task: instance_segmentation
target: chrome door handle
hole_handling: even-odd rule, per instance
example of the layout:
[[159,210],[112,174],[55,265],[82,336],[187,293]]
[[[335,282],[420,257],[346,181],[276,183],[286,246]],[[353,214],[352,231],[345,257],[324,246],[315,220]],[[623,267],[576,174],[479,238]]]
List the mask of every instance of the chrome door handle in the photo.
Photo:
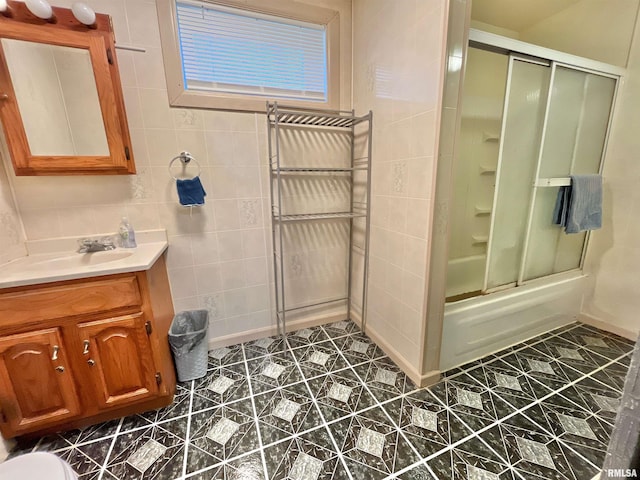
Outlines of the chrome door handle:
[[89,352],[90,345],[90,341],[88,340],[84,340],[83,345],[83,355],[87,355]]
[[54,361],[58,360],[59,345],[55,345],[53,346],[52,361]]

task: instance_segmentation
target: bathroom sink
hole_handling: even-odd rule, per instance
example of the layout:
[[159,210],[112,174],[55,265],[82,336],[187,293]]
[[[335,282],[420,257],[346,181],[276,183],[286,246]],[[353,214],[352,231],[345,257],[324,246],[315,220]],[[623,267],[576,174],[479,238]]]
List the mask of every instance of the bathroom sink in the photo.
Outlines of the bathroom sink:
[[107,251],[88,253],[66,254],[62,256],[40,261],[33,263],[28,267],[31,269],[41,269],[45,268],[64,269],[93,266],[125,259],[133,255],[134,251],[111,250]]

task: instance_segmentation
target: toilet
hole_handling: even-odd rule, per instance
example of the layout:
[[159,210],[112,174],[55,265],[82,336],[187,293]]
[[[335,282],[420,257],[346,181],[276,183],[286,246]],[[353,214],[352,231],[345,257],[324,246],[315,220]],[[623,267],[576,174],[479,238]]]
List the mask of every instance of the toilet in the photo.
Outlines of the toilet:
[[70,465],[60,458],[50,453],[40,452],[36,452],[19,456],[0,464],[0,480],[38,479],[55,480],[77,480],[77,476],[71,468]]

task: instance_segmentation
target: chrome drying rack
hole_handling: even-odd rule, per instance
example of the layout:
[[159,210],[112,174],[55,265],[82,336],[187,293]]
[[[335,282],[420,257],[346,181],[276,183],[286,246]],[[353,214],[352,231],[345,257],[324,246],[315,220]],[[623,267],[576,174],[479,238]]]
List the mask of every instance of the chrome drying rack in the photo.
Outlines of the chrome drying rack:
[[[360,321],[363,331],[366,323],[367,280],[370,224],[371,171],[372,129],[372,112],[362,116],[356,116],[354,111],[327,110],[287,107],[267,102],[268,145],[270,170],[273,260],[277,322],[278,333],[284,336],[286,332],[286,317],[289,312],[341,302],[346,302],[347,318],[351,320],[353,311],[352,296],[353,254],[354,250],[363,255],[362,284],[360,315]],[[302,222],[312,222],[321,220],[347,221],[349,230],[348,262],[347,271],[348,279],[346,292],[342,297],[288,308],[285,295],[286,277],[284,263],[284,231],[287,224]],[[288,175],[305,174],[321,174],[348,173],[350,180],[350,207],[347,211],[297,214],[283,214],[283,177]],[[350,137],[350,164],[346,166],[313,167],[309,166],[283,166],[281,138],[281,129],[283,128],[319,129],[329,132],[348,133]],[[361,170],[366,176],[366,197],[359,201],[354,200],[354,174]],[[366,154],[356,159],[354,150],[356,127],[361,124],[366,125],[358,134],[366,135]],[[364,219],[364,246],[354,244],[354,223],[355,219]]]

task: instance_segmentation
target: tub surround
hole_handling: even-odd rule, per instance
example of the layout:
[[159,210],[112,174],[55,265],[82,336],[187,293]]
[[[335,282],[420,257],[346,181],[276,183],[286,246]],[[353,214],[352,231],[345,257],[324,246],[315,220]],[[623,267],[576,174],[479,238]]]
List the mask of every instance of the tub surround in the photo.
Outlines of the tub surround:
[[[5,288],[54,282],[149,270],[167,248],[168,244],[165,230],[142,231],[137,233],[138,247],[131,249],[118,248],[110,251],[89,253],[77,253],[78,237],[68,237],[26,242],[28,255],[14,260],[0,267],[0,289]],[[106,235],[93,235],[89,237],[102,237]]]

